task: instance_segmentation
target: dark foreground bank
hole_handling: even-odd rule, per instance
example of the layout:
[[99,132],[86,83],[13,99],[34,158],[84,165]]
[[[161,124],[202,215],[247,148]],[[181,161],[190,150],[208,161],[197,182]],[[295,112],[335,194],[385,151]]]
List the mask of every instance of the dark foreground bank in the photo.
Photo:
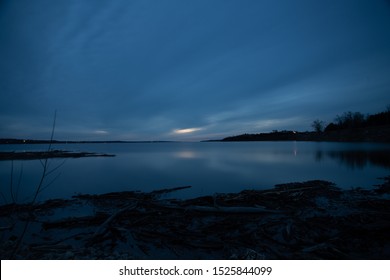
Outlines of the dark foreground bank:
[[181,190],[179,188],[157,191],[149,193],[135,192],[123,192],[98,195],[79,195],[70,200],[51,200],[35,205],[5,205],[0,207],[1,237],[0,253],[2,259],[390,259],[390,176],[382,184],[370,190],[355,189],[344,191],[327,181],[312,181],[279,185],[269,190],[247,190],[239,193],[221,194],[185,200],[169,199],[164,198],[165,193]]

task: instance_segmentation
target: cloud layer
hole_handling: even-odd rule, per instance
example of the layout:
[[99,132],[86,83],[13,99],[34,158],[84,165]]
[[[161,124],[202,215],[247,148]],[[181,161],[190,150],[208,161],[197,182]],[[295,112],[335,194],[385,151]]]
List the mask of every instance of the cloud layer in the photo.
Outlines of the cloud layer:
[[217,138],[246,132],[257,132],[285,129],[308,130],[312,120],[318,118],[330,121],[337,114],[349,110],[367,113],[383,110],[389,102],[390,42],[390,7],[386,1],[330,1],[322,2],[305,0],[293,1],[135,1],[70,1],[3,1],[0,5],[0,118],[0,137],[18,137],[47,138],[54,109],[58,112],[57,138],[66,139],[177,140]]

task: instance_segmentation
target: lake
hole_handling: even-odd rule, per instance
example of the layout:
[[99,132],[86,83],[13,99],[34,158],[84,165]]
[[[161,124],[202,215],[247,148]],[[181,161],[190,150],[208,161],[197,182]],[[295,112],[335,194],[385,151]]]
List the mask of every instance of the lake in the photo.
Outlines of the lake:
[[[73,195],[81,193],[98,194],[107,192],[136,190],[149,191],[165,188],[191,185],[192,188],[176,192],[172,196],[186,198],[225,192],[236,192],[246,189],[262,189],[272,187],[276,184],[319,179],[335,182],[338,186],[345,189],[355,187],[369,188],[381,182],[376,178],[390,175],[390,146],[385,144],[363,143],[295,142],[169,142],[167,143],[62,144],[53,145],[52,149],[57,149],[115,154],[115,157],[102,157],[59,159],[49,159],[50,169],[57,168],[46,179],[46,186],[39,196],[40,201],[51,198],[69,198]],[[42,166],[40,160],[16,160],[12,161],[0,161],[1,204],[11,201],[11,174],[12,176],[12,194],[19,203],[30,201],[42,173]],[[46,150],[48,145],[0,145],[0,151]]]

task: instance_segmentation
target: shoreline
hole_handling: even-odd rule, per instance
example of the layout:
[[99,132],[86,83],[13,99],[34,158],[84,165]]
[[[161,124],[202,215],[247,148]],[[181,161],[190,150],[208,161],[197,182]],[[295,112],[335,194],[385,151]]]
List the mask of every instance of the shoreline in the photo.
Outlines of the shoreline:
[[[227,142],[278,141],[299,141],[322,142],[340,142],[363,143],[377,143],[390,144],[390,124],[383,124],[385,125],[367,126],[319,132],[311,131],[301,131],[287,130],[257,133],[248,133],[237,135],[227,136],[221,139],[207,139],[189,142]],[[55,140],[26,139],[6,138],[0,138],[0,146],[10,144],[20,145],[29,144],[118,144],[161,143],[180,143],[184,141],[166,140],[135,140],[131,141],[123,140]]]
[[89,152],[76,152],[60,150],[52,150],[48,151],[35,151],[13,152],[0,152],[0,161],[5,160],[34,160],[39,159],[60,158],[70,158],[93,157],[113,157],[116,155],[110,154],[99,153]]
[[[0,214],[2,241],[0,248],[1,259],[390,259],[390,239],[388,235],[390,228],[390,177],[385,177],[384,183],[371,190],[356,189],[342,190],[330,182],[317,180],[304,182],[281,184],[266,190],[247,190],[236,193],[227,193],[188,199],[165,199],[165,194],[190,187],[189,186],[150,192],[120,192],[97,195],[78,195],[68,199],[51,199],[38,204],[12,204],[0,206]],[[24,239],[20,241],[21,231],[27,222],[28,226]],[[19,241],[20,245],[16,253],[11,254]]]
[[382,126],[354,128],[323,132],[310,132],[288,131],[276,131],[267,133],[247,134],[243,134],[234,136],[230,136],[220,140],[214,140],[218,142],[230,142],[253,141],[300,141],[323,142],[342,142],[365,143],[381,143],[386,144],[390,143],[390,125],[382,125]]

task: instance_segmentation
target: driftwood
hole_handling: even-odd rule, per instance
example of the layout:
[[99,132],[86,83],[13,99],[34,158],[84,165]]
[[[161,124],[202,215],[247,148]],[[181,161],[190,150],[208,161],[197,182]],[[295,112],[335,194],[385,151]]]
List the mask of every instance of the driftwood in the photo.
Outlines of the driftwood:
[[135,202],[122,208],[113,214],[100,226],[98,228],[94,233],[91,238],[91,242],[95,242],[95,241],[103,236],[108,230],[111,224],[118,216],[127,211],[129,211],[136,208],[137,206],[137,202]]
[[[16,224],[11,230],[1,232],[0,257],[6,259],[13,248],[23,215],[28,212],[34,213],[35,231],[29,233],[22,244],[18,258],[27,259],[188,259],[390,259],[390,206],[388,194],[379,194],[375,188],[371,190],[341,190],[328,181],[310,181],[301,183],[285,184],[269,190],[247,190],[237,193],[226,193],[189,199],[164,198],[161,195],[187,187],[175,188],[146,193],[140,192],[120,192],[97,195],[81,195],[74,197],[67,203],[60,201],[25,207],[19,205],[0,208],[0,223],[7,226],[11,218]],[[88,205],[90,215],[62,218],[49,215],[59,209],[81,207]],[[382,186],[388,187],[390,178]]]
[[5,227],[0,227],[0,231],[10,230],[14,227],[12,226],[3,226]]
[[59,243],[58,244],[48,245],[46,244],[38,246],[32,247],[30,248],[37,251],[51,252],[50,251],[56,252],[59,250],[67,250],[72,249],[71,245],[67,244],[63,244]]
[[234,207],[212,206],[195,206],[197,205],[184,207],[170,204],[159,204],[157,205],[165,208],[182,210],[187,211],[193,211],[209,213],[214,213],[237,214],[254,214],[259,213],[257,214],[266,213],[282,213],[282,211],[269,209],[266,208],[261,206],[255,207],[238,207],[240,206]]
[[181,187],[167,188],[159,190],[153,191],[150,193],[153,195],[159,196],[160,195],[166,194],[177,191],[190,188],[193,186],[183,186]]

